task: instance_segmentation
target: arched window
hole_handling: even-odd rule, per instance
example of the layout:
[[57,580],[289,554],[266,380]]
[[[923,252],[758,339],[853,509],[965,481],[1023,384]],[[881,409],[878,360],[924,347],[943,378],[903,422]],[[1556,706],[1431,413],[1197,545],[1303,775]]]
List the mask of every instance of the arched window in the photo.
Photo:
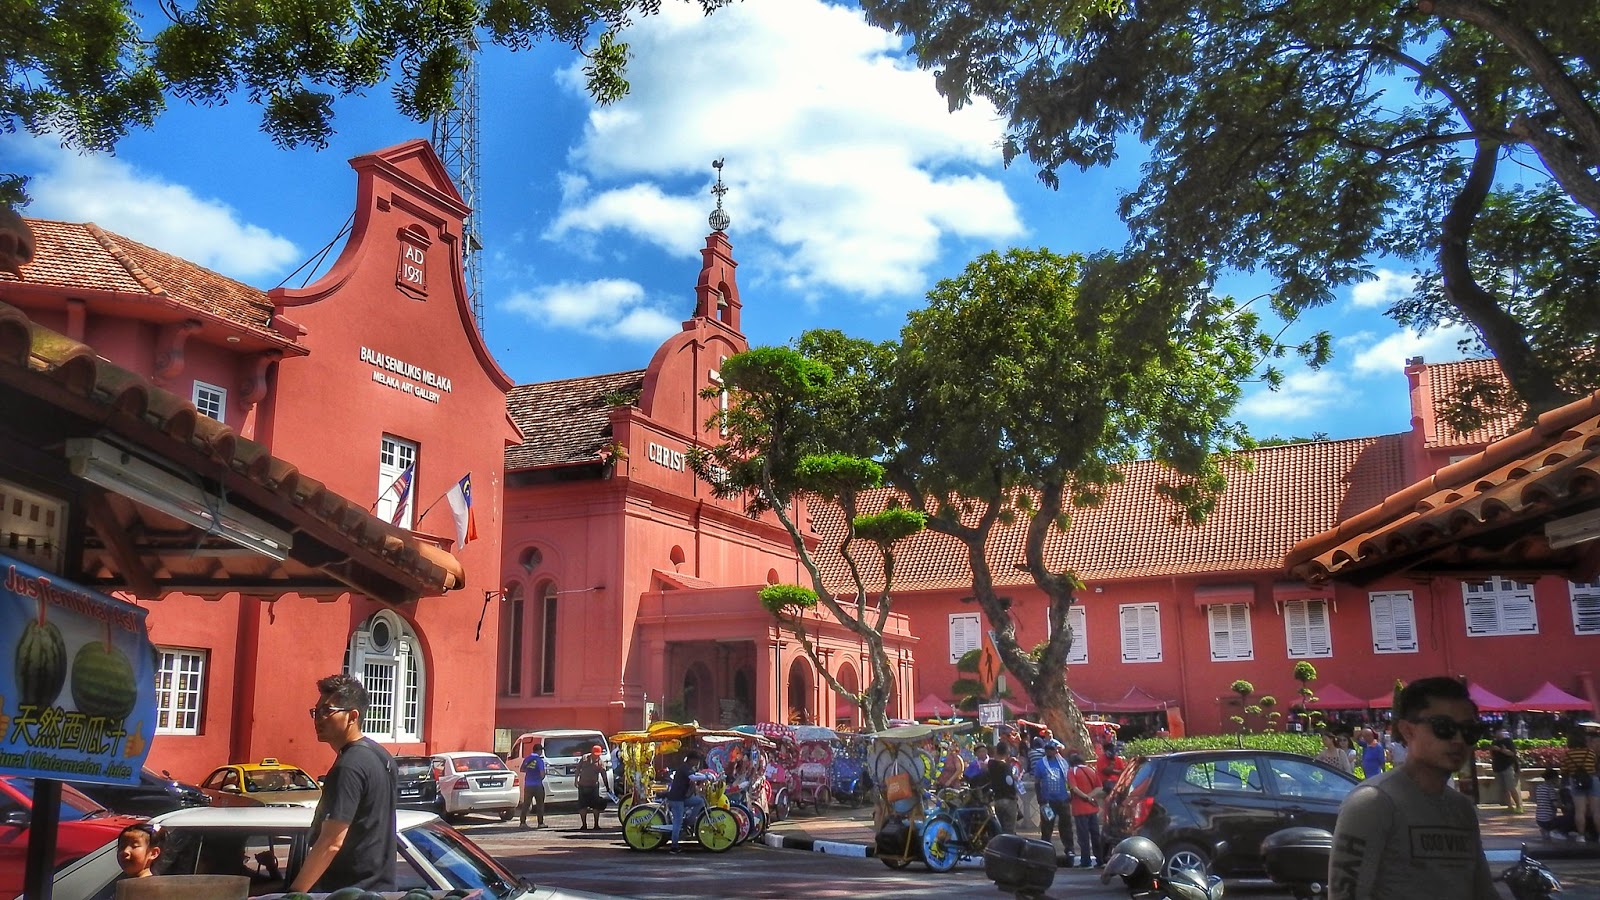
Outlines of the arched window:
[[538,598],[532,610],[534,618],[534,629],[533,646],[537,648],[533,680],[534,692],[540,695],[550,695],[556,692],[558,632],[558,592],[554,582],[548,582],[535,589],[535,594]]
[[368,690],[369,709],[362,723],[362,733],[381,743],[421,741],[425,683],[420,650],[415,634],[404,620],[391,610],[382,610],[374,614],[352,634],[346,653],[345,671],[356,676]]
[[514,583],[506,589],[502,609],[501,627],[503,646],[503,691],[506,696],[518,696],[522,695],[523,672],[525,665],[525,603],[521,583]]

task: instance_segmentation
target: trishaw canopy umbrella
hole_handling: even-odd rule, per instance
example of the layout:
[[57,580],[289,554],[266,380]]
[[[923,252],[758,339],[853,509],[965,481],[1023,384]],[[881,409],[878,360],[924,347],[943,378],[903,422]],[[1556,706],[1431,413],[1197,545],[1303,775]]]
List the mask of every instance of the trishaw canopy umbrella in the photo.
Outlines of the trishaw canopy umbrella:
[[914,741],[940,735],[965,731],[971,727],[971,723],[956,723],[952,724],[934,725],[923,724],[894,727],[867,735],[870,739],[889,741]]
[[822,726],[794,726],[794,733],[796,742],[831,741],[838,739],[837,732],[833,729]]
[[1513,706],[1514,711],[1529,712],[1551,712],[1584,711],[1591,709],[1594,705],[1589,701],[1568,693],[1547,681],[1537,690]]

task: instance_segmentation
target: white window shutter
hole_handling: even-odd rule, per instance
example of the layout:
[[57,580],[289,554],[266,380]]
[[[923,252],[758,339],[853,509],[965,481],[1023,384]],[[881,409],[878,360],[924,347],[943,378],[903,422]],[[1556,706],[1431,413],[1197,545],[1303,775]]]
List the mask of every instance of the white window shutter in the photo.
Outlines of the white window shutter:
[[1130,604],[1120,607],[1120,622],[1122,653],[1122,661],[1127,662],[1140,661],[1142,649],[1140,606]]
[[1524,585],[1519,585],[1518,588],[1501,594],[1502,625],[1506,634],[1538,634],[1537,612],[1532,592]]
[[1284,606],[1288,652],[1290,657],[1309,656],[1309,640],[1305,601],[1288,601]]
[[1313,600],[1306,603],[1308,640],[1309,644],[1308,655],[1312,656],[1325,657],[1332,655],[1331,636],[1331,623],[1329,619],[1327,602],[1322,600]]
[[1162,655],[1159,609],[1156,604],[1147,604],[1141,608],[1141,640],[1143,659],[1147,661],[1161,661]]
[[1226,605],[1221,604],[1212,604],[1207,608],[1211,635],[1211,656],[1214,661],[1232,659],[1232,637]]
[[1073,635],[1073,643],[1067,658],[1068,664],[1086,664],[1088,660],[1088,638],[1086,626],[1086,612],[1080,605],[1074,604],[1068,611],[1068,616],[1067,620]]
[[1569,586],[1575,634],[1600,634],[1600,582],[1580,583],[1569,582]]
[[1393,621],[1393,649],[1397,652],[1415,652],[1418,648],[1414,603],[1414,598],[1410,592],[1398,592],[1391,595],[1390,603]]
[[1230,625],[1233,647],[1233,658],[1237,660],[1253,660],[1253,645],[1250,624],[1250,606],[1246,604],[1230,604],[1228,608],[1230,612]]

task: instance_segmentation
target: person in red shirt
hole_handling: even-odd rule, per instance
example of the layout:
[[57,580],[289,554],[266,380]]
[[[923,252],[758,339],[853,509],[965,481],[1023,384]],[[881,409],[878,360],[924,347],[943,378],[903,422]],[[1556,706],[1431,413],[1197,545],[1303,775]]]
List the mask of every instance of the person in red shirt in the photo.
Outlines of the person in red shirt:
[[1098,825],[1100,777],[1093,767],[1086,764],[1079,753],[1074,752],[1067,757],[1070,767],[1069,773],[1070,809],[1074,823],[1077,844],[1080,849],[1080,867],[1088,868],[1095,864],[1090,855],[1099,853],[1100,838]]
[[1109,791],[1110,787],[1114,785],[1126,767],[1126,761],[1116,753],[1116,742],[1108,740],[1103,745],[1103,751],[1098,761],[1097,770],[1101,780],[1101,784]]

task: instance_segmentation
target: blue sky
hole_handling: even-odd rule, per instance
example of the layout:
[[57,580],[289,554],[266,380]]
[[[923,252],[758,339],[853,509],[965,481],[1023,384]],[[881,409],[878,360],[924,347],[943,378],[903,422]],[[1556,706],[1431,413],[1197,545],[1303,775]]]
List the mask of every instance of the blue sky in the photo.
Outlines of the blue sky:
[[[644,367],[660,341],[687,318],[711,206],[712,160],[723,156],[746,330],[753,344],[786,342],[807,328],[832,327],[872,340],[892,337],[935,280],[955,275],[976,254],[1012,246],[1043,246],[1062,253],[1120,247],[1127,235],[1114,210],[1119,193],[1137,183],[1137,160],[1063,177],[1059,191],[1042,187],[1025,161],[1004,169],[998,148],[1002,125],[994,110],[980,103],[953,114],[894,36],[867,25],[858,10],[809,0],[763,0],[730,6],[707,18],[689,4],[670,4],[629,31],[631,94],[621,103],[598,109],[584,95],[576,55],[559,45],[516,54],[488,47],[481,60],[482,98],[480,148],[485,330],[489,346],[508,373],[522,383]],[[152,130],[129,135],[114,157],[65,153],[49,140],[0,136],[0,170],[32,173],[30,216],[95,223],[262,288],[274,287],[335,238],[354,205],[353,156],[428,134],[428,127],[396,115],[385,86],[336,106],[338,133],[326,150],[279,151],[259,130],[259,110],[245,103],[201,109],[174,102]],[[1251,389],[1237,414],[1257,436],[1326,434],[1338,438],[1396,432],[1409,428],[1403,362],[1415,354],[1437,363],[1457,358],[1458,331],[1410,334],[1380,315],[1391,300],[1409,290],[1407,271],[1379,266],[1377,280],[1349,289],[1290,329],[1290,339],[1324,328],[1335,334],[1335,362],[1316,374],[1289,362],[1283,390]],[[1241,277],[1223,285],[1244,299],[1261,285]]]

